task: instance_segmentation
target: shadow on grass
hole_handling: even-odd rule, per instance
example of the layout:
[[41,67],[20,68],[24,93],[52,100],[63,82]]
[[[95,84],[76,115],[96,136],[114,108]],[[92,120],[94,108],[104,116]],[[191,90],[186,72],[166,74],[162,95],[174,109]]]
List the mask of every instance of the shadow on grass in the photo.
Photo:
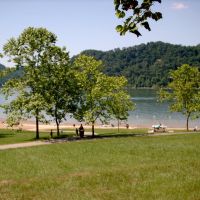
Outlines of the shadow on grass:
[[0,133],[0,138],[14,137],[15,135],[15,133]]
[[[41,141],[47,141],[45,142],[55,143],[71,141],[75,141],[90,140],[97,139],[116,138],[123,138],[139,136],[144,136],[147,134],[139,132],[138,134],[137,132],[131,133],[118,133],[112,132],[100,133],[96,133],[96,134],[93,138],[92,136],[92,132],[91,135],[86,135],[82,138],[79,138],[81,137],[76,135],[73,133],[74,132],[65,134],[61,133],[58,137],[55,133],[51,139],[51,134],[44,132],[42,132],[41,131],[39,140]],[[2,139],[2,144],[11,143],[20,143],[29,142],[38,141],[38,139],[35,138],[35,134],[34,132],[18,131],[5,130],[1,131],[0,129],[0,139],[2,138],[6,139],[5,143]],[[7,141],[7,139],[6,138],[10,139]]]
[[148,134],[144,133],[138,133],[140,134],[134,133],[127,133],[129,134],[125,133],[117,134],[110,133],[109,135],[109,133],[105,135],[104,134],[100,135],[95,135],[94,137],[91,135],[86,135],[82,138],[81,138],[78,136],[68,135],[64,135],[64,138],[62,134],[60,137],[55,137],[48,139],[48,142],[53,143],[58,143],[67,141],[71,142],[69,141],[75,141],[92,140],[100,139],[115,138],[123,138],[132,137],[145,136]]
[[144,133],[121,133],[117,134],[119,133],[115,134],[112,133],[110,134],[103,135],[99,134],[101,135],[97,135],[93,138],[124,138],[129,137],[144,136],[148,134]]

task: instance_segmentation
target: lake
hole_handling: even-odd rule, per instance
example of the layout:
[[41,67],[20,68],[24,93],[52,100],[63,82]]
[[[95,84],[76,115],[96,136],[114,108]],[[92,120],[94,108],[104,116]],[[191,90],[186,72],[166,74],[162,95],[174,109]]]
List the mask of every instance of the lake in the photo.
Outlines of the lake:
[[[178,128],[179,127],[183,128],[186,127],[186,117],[184,116],[180,113],[173,113],[169,111],[169,102],[158,103],[157,98],[157,91],[152,89],[134,89],[130,91],[133,100],[136,105],[136,110],[132,112],[130,112],[130,116],[129,117],[128,122],[130,125],[142,127],[150,127],[154,124],[158,124],[160,123],[165,125],[168,127]],[[196,126],[200,127],[200,119],[196,120],[190,120],[190,128],[192,128]]]
[[[132,111],[129,112],[129,117],[127,122],[130,126],[139,127],[150,127],[154,124],[156,124],[160,123],[166,125],[167,127],[178,128],[184,128],[186,123],[186,117],[184,116],[180,113],[171,113],[169,110],[169,104],[168,102],[160,103],[157,101],[157,91],[152,89],[133,89],[129,91],[132,98],[132,99],[136,105],[136,110]],[[190,128],[194,128],[196,126],[200,127],[200,119],[196,120],[190,120]],[[76,122],[74,119],[68,118],[67,123],[71,124]],[[5,115],[1,109],[0,111],[0,117],[1,119],[5,118]],[[4,102],[4,100],[2,96],[0,96],[0,104]],[[110,122],[116,125],[116,121],[115,121]]]

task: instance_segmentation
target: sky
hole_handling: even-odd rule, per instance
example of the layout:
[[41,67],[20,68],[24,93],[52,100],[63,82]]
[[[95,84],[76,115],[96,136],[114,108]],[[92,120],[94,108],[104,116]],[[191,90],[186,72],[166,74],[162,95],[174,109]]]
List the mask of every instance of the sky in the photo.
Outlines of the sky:
[[[58,38],[57,46],[66,46],[71,56],[75,55],[86,49],[93,49],[106,51],[116,48],[120,48],[132,46],[153,41],[159,41],[190,46],[200,44],[200,28],[199,24],[200,16],[200,0],[162,0],[162,4],[155,3],[153,10],[162,12],[164,18],[157,22],[150,21],[150,25],[152,30],[151,32],[145,29],[141,29],[142,37],[137,38],[134,34],[126,34],[125,36],[121,36],[115,31],[115,27],[121,22],[116,18],[114,9],[113,0],[0,0],[0,52],[2,52],[3,46],[10,38],[19,36],[26,27],[43,27],[56,34]],[[6,58],[2,58],[0,63],[8,65]]]

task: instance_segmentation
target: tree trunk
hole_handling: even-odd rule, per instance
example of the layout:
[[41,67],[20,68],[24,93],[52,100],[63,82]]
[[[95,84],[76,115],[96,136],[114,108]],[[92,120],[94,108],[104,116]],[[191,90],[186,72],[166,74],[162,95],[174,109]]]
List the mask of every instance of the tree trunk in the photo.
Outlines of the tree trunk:
[[119,132],[119,124],[120,122],[118,118],[118,120],[118,134]]
[[94,122],[92,122],[92,137],[94,137]]
[[39,120],[37,115],[36,118],[36,139],[39,139]]
[[56,117],[56,121],[57,131],[57,136],[59,137],[60,136],[59,123],[57,118]]
[[189,122],[190,114],[189,112],[187,116],[186,127],[187,131],[189,131]]

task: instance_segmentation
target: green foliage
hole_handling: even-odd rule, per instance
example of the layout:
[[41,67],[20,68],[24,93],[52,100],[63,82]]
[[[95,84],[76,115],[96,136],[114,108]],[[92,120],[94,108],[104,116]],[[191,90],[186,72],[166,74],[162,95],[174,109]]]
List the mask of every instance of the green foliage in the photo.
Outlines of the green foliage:
[[15,64],[17,68],[23,68],[24,72],[23,76],[17,79],[13,79],[9,81],[5,85],[3,90],[5,94],[9,95],[11,90],[17,90],[19,94],[15,101],[17,106],[8,106],[10,113],[15,112],[19,109],[19,105],[21,105],[20,109],[36,118],[36,138],[39,138],[39,121],[44,120],[44,117],[42,111],[45,109],[46,103],[43,97],[43,93],[41,92],[43,87],[42,83],[43,83],[41,75],[42,75],[41,71],[47,51],[50,49],[48,48],[55,46],[56,38],[54,34],[43,28],[37,28],[29,27],[23,31],[21,35],[17,38],[11,38],[4,46],[4,51],[5,55],[9,56],[10,58]]
[[105,104],[104,97],[105,96],[102,90],[100,89],[103,89],[102,84],[102,79],[104,79],[103,73],[99,70],[103,67],[101,61],[97,61],[91,57],[90,57],[82,55],[78,57],[77,57],[74,62],[75,69],[77,73],[76,76],[78,84],[81,89],[81,95],[80,108],[78,112],[76,117],[80,120],[84,120],[88,122],[92,122],[93,124],[99,117],[103,121],[107,118],[107,114],[105,110],[104,109]]
[[151,29],[149,25],[149,21],[152,20],[159,21],[162,17],[162,13],[158,12],[154,12],[153,13],[152,8],[155,2],[161,3],[161,0],[114,0],[115,9],[117,18],[125,18],[125,20],[122,25],[117,25],[116,29],[118,33],[119,31],[120,35],[124,35],[128,32],[135,34],[138,38],[141,34],[138,29],[139,29],[139,26],[143,26],[147,30],[151,31]]
[[[81,55],[75,59],[74,64],[75,66],[77,81],[81,89],[80,102],[79,104],[80,108],[75,116],[77,119],[86,121],[87,122],[92,123],[92,127],[98,118],[101,122],[105,122],[112,117],[118,117],[122,115],[127,118],[128,108],[131,108],[132,103],[130,99],[124,90],[127,80],[123,77],[111,77],[106,75],[101,72],[102,67],[102,62],[96,60],[92,57]],[[122,107],[120,99],[122,100],[124,98],[123,104],[127,109],[119,109]],[[92,132],[94,133],[94,129]]]
[[103,72],[110,76],[125,76],[128,80],[128,84],[135,87],[145,87],[166,86],[169,81],[168,75],[170,70],[175,70],[181,65],[186,63],[195,66],[200,67],[200,45],[194,46],[188,46],[174,45],[166,43],[160,42],[149,42],[151,43],[143,44],[127,48],[120,49],[116,49],[104,52],[103,51],[89,50],[83,51],[82,54],[83,54],[95,57],[97,60],[101,60],[104,65]]
[[44,54],[41,66],[40,79],[41,90],[40,93],[43,94],[43,97],[46,103],[44,104],[48,107],[45,108],[46,113],[51,116],[55,120],[57,127],[57,132],[59,136],[59,125],[65,117],[67,113],[72,113],[75,111],[78,100],[78,91],[77,86],[74,75],[71,70],[71,66],[68,52],[66,50],[56,46],[49,47]]
[[171,100],[171,105],[170,107],[171,111],[176,112],[180,112],[187,116],[187,122],[186,126],[188,131],[188,121],[192,114],[193,115],[194,115],[200,111],[200,73],[198,68],[196,67],[192,67],[186,64],[184,64],[176,70],[175,71],[171,71],[170,76],[172,80],[168,85],[169,91],[167,90],[161,89],[160,94],[160,100]]
[[[169,81],[168,75],[170,70],[175,70],[181,65],[186,63],[195,66],[200,67],[200,45],[194,46],[188,46],[174,45],[166,43],[160,42],[151,42],[149,43],[127,48],[119,49],[115,49],[107,52],[92,50],[87,50],[82,52],[83,54],[95,57],[98,60],[102,60],[103,64],[104,62],[103,72],[110,76],[125,76],[128,80],[128,84],[135,87],[153,87],[166,86]],[[19,68],[16,72],[12,73],[12,79],[15,75],[18,76],[22,76],[23,74],[22,68]]]
[[21,115],[17,112],[12,112],[12,114],[7,117],[6,122],[8,126],[9,127],[13,127],[17,125],[17,126],[20,125],[21,119]]

